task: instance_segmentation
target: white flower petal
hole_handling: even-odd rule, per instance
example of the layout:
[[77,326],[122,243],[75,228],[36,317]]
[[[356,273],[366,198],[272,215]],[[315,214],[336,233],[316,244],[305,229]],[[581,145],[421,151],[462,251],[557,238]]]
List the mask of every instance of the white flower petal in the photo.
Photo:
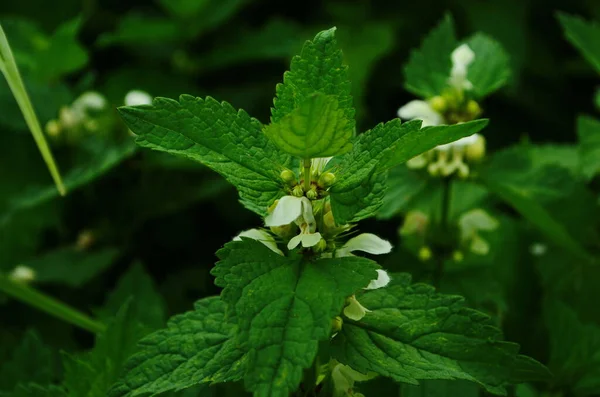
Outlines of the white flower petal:
[[248,229],[250,230],[243,231],[237,236],[232,239],[235,241],[240,241],[241,237],[245,237],[253,239],[261,242],[262,243],[274,252],[283,256],[283,252],[278,248],[273,236],[264,230],[258,229]]
[[306,197],[300,197],[302,209],[301,210],[302,218],[295,222],[300,226],[305,223],[308,227],[308,233],[314,233],[316,229],[316,221],[313,214],[311,201]]
[[369,285],[365,288],[364,289],[368,290],[372,290],[382,288],[388,285],[390,281],[390,277],[386,271],[381,269],[377,269],[378,277],[377,279],[373,280],[370,281]]
[[466,68],[473,62],[475,58],[475,54],[467,44],[462,44],[453,51],[451,55],[451,59],[454,66],[462,66]]
[[362,319],[366,314],[366,313],[370,311],[363,306],[356,300],[355,296],[352,296],[348,305],[343,309],[343,314],[350,319],[354,321],[358,321]]
[[331,376],[333,383],[335,392],[334,395],[339,396],[337,395],[344,396],[355,395],[352,391],[355,382],[363,382],[372,379],[377,375],[371,374],[363,374],[351,368],[350,366],[339,363],[332,370]]
[[315,233],[302,234],[302,246],[306,248],[307,247],[311,247],[317,245],[321,239],[322,238],[320,233],[319,232]]
[[300,234],[296,236],[295,236],[289,240],[287,247],[290,250],[295,249],[302,241],[303,234]]
[[265,226],[280,226],[287,225],[295,221],[302,213],[302,202],[301,198],[293,196],[285,196],[280,199],[272,213],[269,214],[265,219]]
[[147,92],[139,90],[132,90],[127,93],[125,97],[124,102],[126,106],[146,105],[152,103],[152,98]]
[[104,109],[107,105],[107,101],[103,95],[97,92],[93,91],[87,91],[80,96],[73,102],[72,107],[73,111],[78,112],[85,112],[89,110],[99,111]]
[[10,279],[16,282],[22,283],[26,283],[30,282],[34,280],[36,276],[36,272],[32,268],[22,265],[17,265],[12,271],[9,275]]
[[451,55],[452,63],[452,68],[449,80],[449,84],[460,90],[468,90],[472,89],[472,83],[467,78],[467,74],[468,66],[474,61],[475,57],[474,53],[467,44],[463,44],[456,48]]
[[398,110],[398,116],[402,119],[408,120],[417,119],[423,120],[422,127],[443,124],[444,121],[442,116],[433,109],[428,102],[421,100],[414,100],[409,102]]
[[436,150],[445,151],[452,149],[461,149],[465,147],[473,144],[477,142],[480,138],[480,134],[473,134],[473,135],[459,139],[459,140],[442,145],[439,145],[435,147]]
[[341,251],[341,255],[335,255],[338,256],[348,256],[346,254],[357,250],[373,254],[385,254],[391,252],[392,246],[389,242],[371,233],[364,233],[348,240],[344,246],[337,251]]
[[313,173],[318,174],[322,173],[325,168],[326,164],[333,158],[331,157],[323,157],[321,158],[316,158],[312,159],[312,169]]

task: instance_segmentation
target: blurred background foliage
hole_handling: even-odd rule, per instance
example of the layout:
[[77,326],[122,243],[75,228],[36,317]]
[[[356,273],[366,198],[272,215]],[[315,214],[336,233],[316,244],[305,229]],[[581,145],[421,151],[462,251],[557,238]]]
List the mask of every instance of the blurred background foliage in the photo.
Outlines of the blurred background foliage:
[[[508,179],[520,173],[519,160],[525,150],[528,161],[558,164],[564,169],[575,168],[576,116],[595,113],[594,98],[599,81],[597,73],[565,39],[556,17],[557,10],[600,21],[600,2],[592,0],[557,1],[527,0],[457,0],[404,2],[311,0],[304,2],[229,0],[61,0],[50,4],[44,0],[0,2],[0,21],[7,35],[42,125],[54,120],[86,90],[101,93],[110,104],[101,124],[84,133],[78,130],[73,139],[52,139],[52,147],[70,193],[66,198],[59,198],[5,80],[0,80],[0,271],[8,273],[18,265],[26,265],[38,272],[34,285],[83,311],[108,319],[131,294],[137,299],[140,321],[150,328],[159,328],[168,316],[188,310],[197,298],[218,294],[209,272],[215,260],[214,252],[243,229],[259,226],[262,221],[239,205],[236,192],[217,175],[194,163],[135,148],[115,111],[130,90],[144,90],[152,96],[176,97],[183,93],[225,100],[267,124],[275,87],[305,40],[333,25],[351,72],[359,132],[395,117],[398,107],[415,98],[404,89],[403,65],[427,33],[450,11],[461,38],[481,30],[498,40],[510,55],[512,73],[509,85],[480,104],[491,125],[484,131],[490,152],[503,151],[490,167],[491,172],[508,169]],[[509,339],[522,343],[525,352],[559,370],[564,361],[557,352],[551,358],[548,346],[562,339],[545,331],[543,317],[549,315],[559,324],[582,320],[600,325],[594,287],[600,279],[598,270],[588,271],[562,251],[551,251],[543,260],[530,254],[530,245],[541,239],[539,232],[515,216],[515,212],[475,188],[458,189],[460,199],[496,208],[501,230],[490,237],[492,252],[484,260],[500,264],[492,267],[468,258],[460,268],[449,268],[441,291],[465,294],[472,305],[498,315]],[[35,346],[40,335],[47,346],[73,352],[94,344],[91,335],[1,295],[0,363],[9,361],[17,340],[52,369],[57,358]],[[598,240],[585,222],[598,212],[594,194],[570,179],[551,172],[550,184],[572,194],[555,197],[536,191],[578,240]],[[359,225],[363,231],[374,231],[398,245],[399,219],[368,220]],[[410,271],[419,280],[423,265],[405,250],[389,256],[385,265],[396,271]],[[542,306],[540,295],[549,286],[579,312],[580,319],[560,302]],[[0,390],[10,390],[19,380],[10,370],[0,371]],[[569,389],[577,375],[563,374],[553,390]],[[473,395],[458,386],[445,386],[447,395]],[[536,396],[534,389],[519,388],[519,396]],[[596,395],[584,385],[579,390],[572,395]],[[600,339],[600,332],[581,327],[581,332],[597,333],[586,340]],[[403,395],[416,396],[426,392],[404,388]],[[47,371],[39,379],[54,379],[61,375]],[[231,386],[229,395],[239,395],[239,386]],[[581,353],[600,347],[597,341]],[[389,384],[380,384],[381,390],[392,390]],[[526,175],[514,183],[527,184]]]

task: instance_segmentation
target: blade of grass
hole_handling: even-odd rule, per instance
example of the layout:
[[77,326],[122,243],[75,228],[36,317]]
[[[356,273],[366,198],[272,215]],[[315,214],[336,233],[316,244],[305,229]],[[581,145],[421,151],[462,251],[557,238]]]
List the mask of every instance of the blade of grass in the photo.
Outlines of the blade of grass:
[[13,94],[20,108],[26,122],[29,128],[54,181],[59,192],[63,197],[66,193],[66,189],[63,183],[58,167],[55,162],[32,105],[19,72],[6,36],[0,24],[0,71],[4,75]]
[[89,317],[85,314],[33,288],[19,282],[13,280],[5,275],[0,274],[0,290],[10,296],[37,308],[51,315],[90,332],[95,333],[102,333],[105,329],[105,325]]

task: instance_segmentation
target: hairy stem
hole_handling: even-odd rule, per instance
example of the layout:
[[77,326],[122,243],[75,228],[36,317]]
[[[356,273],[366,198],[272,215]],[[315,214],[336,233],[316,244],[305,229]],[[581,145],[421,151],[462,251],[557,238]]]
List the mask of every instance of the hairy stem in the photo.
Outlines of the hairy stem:
[[51,315],[90,332],[95,333],[102,333],[105,329],[105,325],[93,319],[73,308],[33,288],[18,282],[15,282],[5,275],[0,274],[0,290],[10,296],[37,308]]
[[444,270],[444,262],[448,256],[449,252],[447,252],[446,242],[449,236],[450,231],[449,228],[449,213],[451,204],[452,184],[452,177],[445,177],[442,181],[443,185],[442,187],[441,210],[440,223],[441,235],[444,241],[442,252],[437,253],[436,267],[434,273],[433,282],[436,287],[439,287]]
[[310,159],[304,159],[303,164],[304,169],[303,173],[304,183],[303,188],[304,186],[304,191],[306,192],[310,190],[311,180],[310,173],[312,160]]

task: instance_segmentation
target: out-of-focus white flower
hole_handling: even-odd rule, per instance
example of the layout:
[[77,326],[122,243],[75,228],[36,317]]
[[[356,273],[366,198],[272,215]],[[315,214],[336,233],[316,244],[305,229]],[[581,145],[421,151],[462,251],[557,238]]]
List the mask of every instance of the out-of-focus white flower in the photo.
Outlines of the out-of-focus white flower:
[[86,113],[89,111],[95,111],[95,112],[104,110],[107,106],[108,102],[103,95],[97,92],[93,91],[87,91],[81,95],[73,102],[71,106],[71,110],[77,113]]
[[334,388],[334,397],[356,396],[357,394],[353,392],[354,384],[356,382],[360,382],[370,380],[377,376],[375,373],[363,374],[351,368],[350,366],[339,363],[333,367],[331,374]]
[[546,254],[547,250],[547,245],[537,242],[539,243],[535,243],[530,246],[530,253],[534,256],[542,256]]
[[9,275],[10,279],[16,282],[26,284],[36,279],[36,272],[32,268],[22,265],[17,265],[12,271]]
[[392,246],[388,241],[382,239],[374,234],[368,233],[364,233],[350,239],[340,248],[336,252],[336,257],[351,256],[353,251],[361,251],[373,254],[386,254],[391,252]]
[[458,222],[460,230],[462,242],[469,245],[470,251],[479,255],[486,255],[489,251],[489,243],[479,235],[479,231],[493,231],[499,226],[499,222],[482,209],[475,209],[465,213],[459,218]]
[[476,143],[480,138],[479,134],[476,133],[472,135],[465,137],[453,142],[446,144],[437,146],[435,150],[440,150],[447,151],[451,149],[459,148],[461,149]]
[[282,251],[278,248],[274,238],[271,234],[264,230],[260,229],[248,229],[250,230],[243,231],[237,236],[232,239],[235,241],[241,241],[241,237],[245,237],[253,239],[258,241],[262,243],[274,252],[280,255],[284,255]]
[[460,91],[467,90],[471,90],[473,87],[472,83],[467,79],[468,66],[475,60],[475,54],[467,44],[462,44],[453,51],[451,55],[452,67],[450,77],[448,82],[451,86]]
[[147,92],[140,90],[130,90],[126,95],[124,101],[125,105],[128,106],[147,105],[152,103],[152,98]]
[[422,127],[439,125],[445,122],[443,115],[437,112],[427,101],[419,100],[412,100],[398,110],[398,116],[402,119],[407,120],[418,119],[423,120]]

